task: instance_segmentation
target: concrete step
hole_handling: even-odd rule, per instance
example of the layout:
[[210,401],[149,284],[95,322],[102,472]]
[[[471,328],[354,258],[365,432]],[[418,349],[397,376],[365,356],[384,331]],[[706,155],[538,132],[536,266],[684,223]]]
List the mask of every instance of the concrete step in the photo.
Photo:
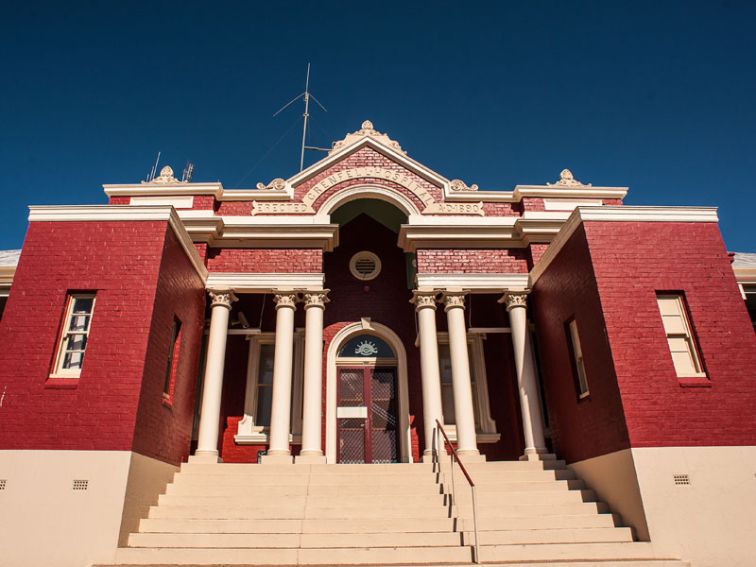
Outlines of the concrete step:
[[[284,498],[278,495],[208,495],[199,492],[187,494],[164,494],[159,496],[158,505],[169,505],[186,506],[193,505],[226,507],[233,506],[247,506],[257,508],[297,507],[306,506],[308,510],[339,507],[345,509],[366,508],[405,507],[410,506],[417,509],[440,507],[444,505],[444,497],[440,494],[384,494],[379,497],[371,494],[367,488],[362,494],[344,495],[291,495]],[[596,494],[590,490],[544,490],[542,491],[506,492],[478,495],[478,504],[480,509],[523,504],[535,505],[564,504],[579,502],[591,502],[596,500]],[[458,494],[455,503],[462,509],[471,505],[471,493]]]
[[424,463],[408,464],[403,463],[389,464],[350,465],[346,464],[332,465],[263,465],[243,463],[222,463],[216,464],[194,463],[183,463],[179,472],[193,474],[236,475],[256,474],[271,475],[306,476],[342,476],[355,475],[360,476],[376,474],[419,475],[431,475],[433,469],[432,465]]
[[[259,534],[197,533],[141,533],[131,534],[128,547],[193,548],[331,548],[398,547],[416,547],[470,545],[474,544],[474,535],[470,532],[461,533],[447,532],[415,532],[409,533],[394,532],[358,533],[281,534],[277,533]],[[632,538],[629,528],[593,528],[589,529],[563,529],[484,531],[479,532],[481,545],[542,544],[556,543],[631,542]]]
[[[275,496],[283,498],[294,496],[310,495],[315,496],[348,496],[364,495],[368,489],[363,485],[316,485],[260,486],[249,484],[236,486],[223,483],[209,485],[182,482],[171,484],[166,487],[166,494],[206,496]],[[429,482],[421,485],[400,485],[388,487],[370,487],[369,492],[376,498],[391,496],[413,494],[426,495],[430,497],[441,494],[441,485]],[[541,484],[547,486],[551,484],[546,482]]]
[[[598,499],[592,490],[573,490],[555,491],[546,491],[505,492],[485,493],[478,493],[478,503],[480,510],[489,507],[497,507],[524,504],[540,505],[545,504],[563,504],[575,502],[594,502]],[[462,508],[472,505],[472,496],[470,492],[458,494],[455,503]]]
[[[352,519],[256,519],[252,520],[224,519],[151,518],[141,520],[139,528],[140,533],[245,533],[249,534],[280,533],[351,533],[461,531],[473,531],[472,520],[441,518],[363,519],[356,521]],[[609,514],[497,518],[479,518],[478,531],[498,531],[528,529],[592,528],[609,528],[615,526],[615,518]]]
[[[364,492],[360,494],[336,495],[291,495],[284,498],[278,495],[208,495],[204,493],[186,494],[164,494],[159,496],[158,505],[214,505],[222,507],[233,505],[256,507],[260,508],[284,506],[305,505],[310,509],[341,507],[347,509],[377,507],[377,508],[411,506],[415,508],[427,507],[440,509],[444,504],[445,498],[441,493],[409,494],[385,494],[378,497]],[[565,491],[552,493],[563,497],[571,493]],[[568,500],[575,501],[575,497]]]
[[[499,480],[498,482],[489,484],[482,484],[475,481],[478,494],[488,494],[493,495],[497,493],[510,492],[535,491],[557,491],[578,490],[586,488],[584,481],[580,480],[563,480],[546,479],[542,480],[515,481],[503,480]],[[471,493],[471,488],[465,479],[455,479],[453,487],[450,480],[446,479],[442,484],[447,493],[453,489],[460,493]]]
[[[480,545],[544,544],[549,543],[571,543],[632,542],[632,531],[628,528],[609,527],[611,528],[568,528],[546,529],[496,530],[483,530],[478,532],[480,539]],[[466,545],[473,545],[475,540],[473,531],[463,532],[462,543]]]
[[412,485],[418,486],[435,483],[435,477],[431,473],[406,477],[399,475],[351,475],[337,476],[321,475],[312,477],[295,475],[216,475],[189,473],[185,474],[181,473],[174,481],[175,484],[214,485],[241,486],[289,486],[302,485],[319,486],[323,485],[362,486],[390,487]]
[[410,563],[428,564],[439,563],[468,563],[472,560],[470,547],[451,546],[449,547],[415,547],[393,548],[372,547],[364,548],[306,548],[294,549],[266,548],[220,548],[206,549],[184,548],[121,548],[117,550],[115,565],[317,565],[398,565]]
[[[283,533],[363,533],[396,532],[400,533],[427,532],[453,532],[455,527],[455,520],[448,518],[365,519],[358,521],[351,519],[307,519],[303,520],[269,519],[254,520],[222,519],[157,518],[140,520],[140,533],[244,533],[248,534]],[[567,517],[564,522],[577,522],[584,517]]]
[[225,507],[213,505],[163,505],[150,508],[148,518],[242,519],[291,519],[295,520],[320,518],[325,519],[391,519],[412,518],[421,519],[444,518],[447,512],[445,508],[441,506],[430,508],[425,507],[416,509],[391,507],[363,509],[356,508],[344,509],[339,507],[329,508],[307,509],[303,506],[287,506],[282,505],[278,507],[264,508],[258,508],[247,506],[234,506]]
[[656,552],[652,544],[643,542],[629,542],[625,543],[588,543],[564,544],[486,545],[480,547],[480,557],[483,562],[500,562],[569,561],[640,560],[663,559],[676,559],[671,557],[665,557]]
[[300,534],[181,534],[143,533],[131,534],[128,547],[216,548],[347,548],[386,547],[413,547],[460,546],[463,537],[462,533],[446,532],[415,532],[411,533],[389,532],[376,533],[334,533]]

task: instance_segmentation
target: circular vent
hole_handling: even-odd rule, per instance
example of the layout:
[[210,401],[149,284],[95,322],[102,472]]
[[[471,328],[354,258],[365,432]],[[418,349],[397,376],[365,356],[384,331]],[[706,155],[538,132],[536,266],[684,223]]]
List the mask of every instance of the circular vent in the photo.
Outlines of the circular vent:
[[371,252],[363,251],[354,255],[350,261],[350,270],[353,276],[358,279],[363,281],[375,279],[381,271],[381,262],[377,255]]

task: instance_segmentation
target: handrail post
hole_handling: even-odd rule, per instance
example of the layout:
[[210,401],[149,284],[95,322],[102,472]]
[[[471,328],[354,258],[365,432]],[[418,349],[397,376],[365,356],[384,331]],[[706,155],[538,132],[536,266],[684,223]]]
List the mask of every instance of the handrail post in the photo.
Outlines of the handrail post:
[[475,542],[474,547],[474,557],[473,561],[477,564],[480,563],[479,544],[478,526],[477,517],[477,500],[476,487],[471,485],[472,497],[473,525]]

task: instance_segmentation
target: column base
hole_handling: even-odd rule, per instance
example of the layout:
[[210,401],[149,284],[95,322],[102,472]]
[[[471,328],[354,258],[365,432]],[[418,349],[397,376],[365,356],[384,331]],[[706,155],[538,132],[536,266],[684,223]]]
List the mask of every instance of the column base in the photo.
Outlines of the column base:
[[294,463],[297,464],[307,465],[320,464],[326,464],[326,458],[323,454],[319,455],[311,454],[309,455],[299,455],[294,458]]
[[524,454],[518,458],[521,461],[553,461],[558,459],[555,454],[547,452],[547,449],[526,449]]
[[212,452],[206,452],[196,453],[193,455],[189,456],[188,461],[190,463],[208,464],[217,463],[221,463],[222,459],[219,458],[217,450]]
[[458,453],[459,460],[464,464],[471,463],[479,463],[486,462],[486,456],[481,454],[477,451],[473,452],[466,452]]
[[262,456],[260,461],[262,465],[271,464],[293,464],[294,460],[293,456],[289,454],[268,454]]

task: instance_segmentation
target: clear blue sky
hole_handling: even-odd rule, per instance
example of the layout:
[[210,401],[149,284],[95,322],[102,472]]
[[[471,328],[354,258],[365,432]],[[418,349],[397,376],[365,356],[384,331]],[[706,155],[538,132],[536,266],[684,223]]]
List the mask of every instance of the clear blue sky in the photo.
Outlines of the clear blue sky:
[[450,178],[458,177],[487,189],[512,189],[515,184],[554,182],[562,168],[570,167],[578,179],[598,185],[629,185],[628,204],[717,205],[728,249],[756,252],[756,1],[552,2],[285,2],[4,2],[0,24],[0,192],[0,249],[20,247],[24,237],[28,204],[104,203],[101,183],[137,182],[146,175],[158,149],[179,173],[188,158],[196,164],[195,180],[220,180],[229,188],[253,186],[255,182],[293,175],[297,171],[301,108],[271,118],[276,110],[303,89],[306,61],[313,62],[312,90],[329,112],[314,111],[311,143],[328,146],[368,118],[402,144],[411,156]]

